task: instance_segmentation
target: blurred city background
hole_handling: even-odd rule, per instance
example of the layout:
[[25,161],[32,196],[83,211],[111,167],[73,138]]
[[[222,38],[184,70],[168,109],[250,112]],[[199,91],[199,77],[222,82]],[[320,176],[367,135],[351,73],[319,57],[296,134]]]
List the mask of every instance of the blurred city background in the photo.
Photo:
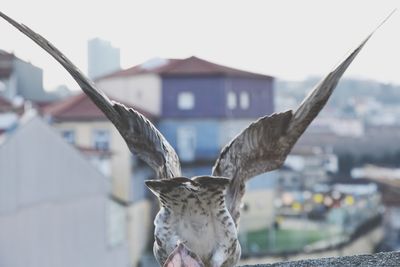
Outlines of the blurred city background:
[[[17,32],[0,20],[0,36],[11,36],[4,47],[0,44],[0,267],[101,266],[157,267],[152,253],[153,235],[153,219],[159,205],[144,184],[144,180],[154,178],[154,173],[145,163],[130,153],[124,141],[115,128],[92,102],[66,78],[68,74],[63,71],[55,87],[45,78],[58,64],[36,63],[19,48],[15,51],[11,43],[18,42]],[[248,183],[242,211],[239,234],[242,247],[242,263],[265,263],[286,260],[400,250],[400,79],[399,68],[391,70],[398,74],[384,76],[389,62],[379,61],[375,67],[384,73],[346,76],[340,83],[327,105],[296,145],[281,169],[257,177]],[[324,74],[326,66],[332,66],[340,57],[323,67],[321,72],[306,71],[302,77],[293,80],[271,67],[263,69],[261,64],[251,69],[243,62],[243,67],[235,61],[197,55],[177,56],[164,51],[162,41],[156,42],[161,52],[143,60],[140,52],[131,44],[130,52],[138,55],[134,64],[122,67],[124,54],[112,40],[94,36],[77,46],[86,53],[87,75],[111,98],[139,111],[152,121],[176,150],[181,160],[184,176],[208,175],[222,148],[244,128],[259,117],[297,107]],[[382,8],[374,18],[369,26],[378,21],[390,9]],[[352,48],[353,43],[336,36],[343,47]],[[371,28],[363,27],[356,40],[360,41]],[[384,60],[400,62],[397,53],[392,59],[388,56]],[[281,59],[289,66],[293,59],[288,56]],[[25,40],[24,47],[35,47],[34,43]],[[125,24],[115,31],[125,31],[130,27]],[[17,19],[29,25],[22,15]],[[308,54],[308,61],[314,61],[313,54]],[[246,32],[239,28],[238,38]],[[367,57],[367,48],[359,57]],[[283,44],[283,49],[297,45]],[[388,40],[379,44],[384,47]],[[53,27],[59,23],[55,18]]]

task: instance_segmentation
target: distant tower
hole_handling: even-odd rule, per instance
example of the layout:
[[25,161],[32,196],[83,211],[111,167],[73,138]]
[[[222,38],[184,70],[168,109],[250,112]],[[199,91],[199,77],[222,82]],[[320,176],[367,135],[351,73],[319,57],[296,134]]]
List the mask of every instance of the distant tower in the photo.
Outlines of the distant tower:
[[119,48],[113,47],[109,41],[103,40],[99,38],[95,38],[88,41],[88,74],[91,79],[95,79],[112,72],[120,69],[120,52]]

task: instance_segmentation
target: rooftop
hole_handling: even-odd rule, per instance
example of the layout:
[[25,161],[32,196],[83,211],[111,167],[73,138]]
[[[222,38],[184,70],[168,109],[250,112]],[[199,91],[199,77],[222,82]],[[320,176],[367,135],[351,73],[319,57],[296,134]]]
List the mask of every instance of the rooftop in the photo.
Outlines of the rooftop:
[[[51,116],[54,120],[59,121],[74,121],[97,120],[108,120],[104,114],[92,101],[88,96],[81,92],[80,94],[72,96],[68,98],[46,106],[42,108],[42,114],[44,115]],[[154,118],[154,115],[137,108],[132,107],[150,119]],[[126,104],[121,101],[116,101],[126,105],[127,107],[131,107],[131,105]]]
[[258,78],[267,78],[271,79],[273,77],[267,75],[245,71],[217,64],[194,56],[183,59],[153,59],[139,65],[112,73],[97,79],[98,81],[117,77],[123,77],[144,74],[157,74],[163,76],[175,75],[179,76],[192,75],[218,75],[239,77]]

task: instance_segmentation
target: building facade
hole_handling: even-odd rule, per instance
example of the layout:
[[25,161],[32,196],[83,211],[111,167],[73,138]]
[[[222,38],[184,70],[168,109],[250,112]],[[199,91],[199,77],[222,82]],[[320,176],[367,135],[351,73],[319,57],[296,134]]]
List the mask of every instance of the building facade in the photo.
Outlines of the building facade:
[[13,129],[16,125],[18,121],[19,117],[19,115],[23,113],[24,106],[20,105],[18,106],[9,101],[2,97],[0,97],[0,135],[8,131]]
[[103,40],[99,38],[95,38],[88,41],[88,74],[91,79],[94,79],[112,72],[116,71],[120,69],[120,49],[113,47],[109,41]]
[[[53,104],[46,106],[42,111],[44,117],[57,129],[67,142],[77,147],[82,153],[86,155],[89,159],[105,176],[109,177],[112,187],[113,196],[124,202],[129,203],[138,197],[133,195],[134,190],[132,186],[133,175],[136,167],[140,170],[140,168],[143,164],[135,157],[131,153],[122,137],[113,124],[107,118],[83,92],[79,94]],[[152,114],[142,111],[150,119],[155,118]]]
[[[144,180],[153,178],[154,176],[151,169],[130,152],[125,142],[115,127],[85,94],[81,93],[80,94],[50,105],[46,107],[42,110],[43,115],[67,142],[78,148],[87,159],[101,172],[107,177],[111,185],[111,192],[113,197],[124,204],[127,214],[126,222],[127,224],[127,238],[129,246],[130,266],[136,266],[148,244],[151,237],[152,222],[151,203],[147,197],[148,193]],[[153,115],[144,111],[140,110],[144,115],[150,119],[154,119]]]
[[70,266],[99,266],[108,267],[115,266],[124,267],[128,266],[129,260],[125,219],[126,215],[123,207],[109,197],[110,188],[108,179],[102,175],[75,149],[62,140],[59,135],[38,117],[29,118],[25,116],[14,131],[7,133],[0,146],[0,266],[18,267],[27,266],[37,267]]
[[10,101],[14,101],[18,96],[25,100],[36,103],[51,102],[57,100],[62,96],[57,92],[46,92],[43,87],[43,70],[17,57],[13,54],[8,53],[0,49],[0,96]]

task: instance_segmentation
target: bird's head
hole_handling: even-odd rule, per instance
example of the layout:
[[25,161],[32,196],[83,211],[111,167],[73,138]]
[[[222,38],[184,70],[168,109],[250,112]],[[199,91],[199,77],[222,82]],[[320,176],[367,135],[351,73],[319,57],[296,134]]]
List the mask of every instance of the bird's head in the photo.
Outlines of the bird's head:
[[[178,177],[170,179],[160,180],[150,180],[145,182],[147,186],[159,200],[162,206],[170,209],[181,208],[182,204],[190,202],[191,200],[196,201],[203,201],[208,203],[212,206],[217,205],[225,205],[225,193],[231,179],[221,177],[209,176],[196,176],[191,179],[184,177]],[[214,200],[216,201],[209,201]]]
[[146,186],[159,198],[162,206],[173,207],[175,203],[181,203],[186,202],[191,199],[210,199],[210,197],[219,197],[219,202],[223,201],[226,190],[231,179],[221,177],[209,176],[198,176],[191,179],[186,177],[178,177],[170,179],[160,180],[149,180],[145,182]]

